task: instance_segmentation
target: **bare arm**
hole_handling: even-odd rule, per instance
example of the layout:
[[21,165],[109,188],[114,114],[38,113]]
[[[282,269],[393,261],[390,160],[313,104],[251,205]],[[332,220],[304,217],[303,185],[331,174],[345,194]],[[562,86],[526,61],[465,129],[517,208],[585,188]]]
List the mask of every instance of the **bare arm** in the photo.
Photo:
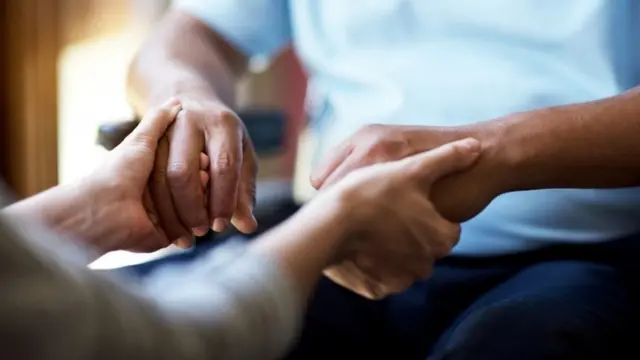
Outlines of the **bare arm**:
[[314,172],[311,183],[318,189],[337,181],[356,168],[376,163],[389,161],[432,149],[445,143],[468,137],[480,139],[484,145],[483,154],[478,163],[470,171],[450,176],[437,182],[432,189],[432,199],[441,213],[450,220],[465,221],[475,216],[498,195],[512,191],[551,188],[614,188],[640,185],[640,86],[617,96],[590,102],[548,108],[513,114],[496,119],[464,126],[448,127],[378,125],[365,127],[342,143]]
[[[246,59],[210,27],[195,17],[179,10],[170,10],[142,47],[131,66],[129,76],[129,97],[137,112],[141,114],[146,112],[148,108],[174,97],[180,99],[184,109],[179,116],[179,126],[174,126],[160,146],[150,185],[150,192],[167,236],[172,241],[179,239],[182,246],[190,246],[193,240],[192,234],[202,235],[212,226],[220,232],[233,220],[236,227],[245,232],[252,232],[256,225],[252,214],[255,174],[257,167],[252,146],[242,122],[230,109],[234,106],[236,81],[242,74],[246,66]],[[199,153],[209,154],[209,175],[212,180],[208,190],[203,192],[199,182]],[[209,208],[203,207],[206,197]]]
[[149,105],[162,102],[169,98],[185,93],[204,93],[209,96],[216,97],[226,104],[232,106],[235,100],[235,85],[237,80],[245,72],[247,60],[243,55],[201,21],[188,14],[175,10],[170,10],[141,48],[131,66],[128,81],[129,98],[139,113],[144,113]]
[[[269,359],[281,356],[294,339],[303,309],[323,269],[335,257],[345,224],[343,211],[327,211],[325,216],[304,212],[248,247],[241,245],[228,245],[189,265],[179,265],[159,270],[141,283],[132,282],[126,285],[87,270],[81,261],[82,251],[24,218],[0,217],[0,289],[4,295],[0,298],[0,332],[6,335],[0,341],[14,358],[29,359],[62,358],[106,359],[119,358],[154,359]],[[299,228],[307,229],[302,235]]]
[[[485,148],[478,165],[466,173],[454,175],[435,184],[432,193],[432,199],[439,209],[447,218],[460,221],[469,219],[478,213],[498,195],[512,191],[557,188],[616,188],[640,185],[640,87],[617,96],[590,102],[554,107],[509,115],[505,117],[464,127],[447,129],[443,138],[449,141],[468,136],[474,136],[482,140]],[[427,136],[433,137],[433,132],[421,130],[413,133],[414,141],[428,143]]]
[[107,245],[117,243],[117,239],[126,237],[126,229],[118,228],[107,222],[94,220],[102,215],[100,210],[91,204],[96,200],[87,196],[89,184],[84,182],[57,186],[48,190],[10,205],[0,210],[0,215],[21,219],[36,219],[58,233],[64,234],[73,239],[82,239],[84,244],[95,250],[93,256],[85,259],[90,262],[112,249]]
[[[227,245],[188,265],[177,265],[159,270],[141,282],[131,281],[127,286],[89,271],[78,261],[83,252],[31,221],[27,213],[9,212],[0,217],[0,320],[0,345],[16,359],[127,359],[274,359],[283,355],[295,337],[302,311],[324,268],[352,256],[354,251],[369,253],[375,260],[383,247],[393,258],[392,263],[406,262],[408,252],[415,259],[408,264],[431,264],[438,255],[433,249],[453,246],[459,234],[458,226],[436,216],[430,216],[428,221],[407,226],[406,221],[379,221],[400,209],[414,213],[433,212],[433,207],[424,194],[424,188],[439,177],[472,165],[479,155],[480,145],[476,140],[466,140],[399,162],[364,170],[314,200],[289,220],[248,245]],[[394,276],[413,280],[430,267],[409,265],[393,271]],[[403,244],[388,242],[387,231],[421,235]],[[68,188],[60,188],[58,196],[40,197],[41,207],[63,202]],[[73,201],[64,210],[74,214],[80,210]],[[110,218],[98,218],[93,221],[111,223]],[[414,240],[420,245],[429,240],[433,245],[416,247]]]
[[612,188],[640,185],[640,88],[635,88],[618,96],[585,103],[555,107],[512,115],[499,119],[471,126],[469,130],[483,139],[489,148],[485,163],[498,169],[503,191],[549,188]]

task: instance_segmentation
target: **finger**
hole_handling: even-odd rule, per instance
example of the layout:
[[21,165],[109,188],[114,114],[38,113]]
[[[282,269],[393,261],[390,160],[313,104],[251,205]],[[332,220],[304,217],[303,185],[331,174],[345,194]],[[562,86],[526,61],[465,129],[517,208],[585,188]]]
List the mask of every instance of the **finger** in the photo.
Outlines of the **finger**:
[[210,161],[208,156],[204,153],[200,153],[200,170],[204,170],[205,171],[209,169],[209,167]]
[[479,141],[471,138],[465,139],[446,144],[432,150],[409,157],[401,161],[403,166],[406,165],[411,167],[414,174],[418,179],[423,180],[434,181],[453,172],[464,170],[473,164],[478,158],[481,152],[481,145]]
[[172,243],[168,239],[164,231],[161,226],[159,215],[155,205],[152,199],[148,186],[143,193],[143,207],[144,207],[150,222],[152,223],[155,230],[155,233],[150,236],[146,241],[142,242],[149,244],[142,247],[149,249],[152,245],[158,248],[163,248],[168,246]]
[[146,187],[143,193],[143,207],[144,207],[150,222],[155,226],[160,226],[160,221],[159,216],[156,208],[151,197],[149,187]]
[[147,112],[141,121],[127,138],[122,143],[129,143],[133,142],[142,143],[149,147],[150,152],[155,152],[159,141],[165,134],[168,128],[174,121],[178,113],[181,109],[181,106],[178,100],[174,98],[157,108],[151,110]]
[[[209,183],[209,176],[208,171],[200,170],[199,175],[200,175],[200,179],[204,194],[203,198],[203,207],[207,210],[207,190]],[[206,234],[210,228],[208,224],[196,228],[192,228],[192,233],[198,236],[205,236],[200,234]],[[205,155],[207,163],[208,167],[208,157]]]
[[188,249],[192,247],[194,245],[195,241],[192,236],[184,236],[174,241],[174,245],[175,245],[180,248],[184,249]]
[[[224,125],[209,129],[207,143],[207,153],[210,159],[210,175],[209,214],[210,218],[216,220],[213,225],[214,231],[222,231],[226,227],[234,212],[237,206],[238,181],[240,177],[241,167],[243,159],[242,129],[232,123],[233,120],[224,120],[219,122]],[[230,113],[223,112],[221,116],[236,116]]]
[[203,189],[203,191],[206,190],[207,187],[210,179],[208,172],[201,170],[200,169],[199,173],[201,185]]
[[[204,137],[200,130],[192,119],[187,119],[188,113],[183,112],[178,115],[178,119],[168,135],[170,144],[167,165],[167,178],[175,209],[182,224],[188,229],[208,227],[209,223],[208,213],[204,205],[204,192],[201,182],[200,172],[201,164],[201,152],[204,144]],[[197,236],[201,236],[205,234],[198,231]]]
[[166,235],[171,242],[182,237],[189,237],[190,233],[187,229],[181,222],[175,210],[169,186],[167,180],[166,171],[166,167],[169,151],[169,145],[167,137],[163,137],[159,142],[155,160],[154,166],[149,183],[149,192],[153,200],[158,217]]
[[232,224],[240,231],[246,234],[253,233],[256,229],[258,225],[253,213],[256,199],[256,188],[255,181],[257,174],[257,160],[255,157],[251,142],[248,138],[245,141],[245,151],[244,160],[242,165],[238,193],[237,206],[235,211],[231,220]]
[[374,162],[365,156],[361,156],[360,154],[352,153],[343,163],[339,165],[323,183],[322,188],[328,187],[334,184],[343,178],[351,172],[357,169],[373,164]]
[[353,147],[350,140],[346,140],[328,153],[331,154],[325,158],[318,166],[316,166],[312,172],[310,181],[314,188],[319,189],[323,186],[327,179],[349,156],[353,152]]

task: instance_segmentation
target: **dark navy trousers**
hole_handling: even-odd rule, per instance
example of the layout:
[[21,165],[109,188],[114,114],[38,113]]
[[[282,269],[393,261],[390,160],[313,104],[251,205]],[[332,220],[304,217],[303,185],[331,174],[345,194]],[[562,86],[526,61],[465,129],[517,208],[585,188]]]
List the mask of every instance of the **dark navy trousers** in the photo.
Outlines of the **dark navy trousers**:
[[[476,359],[639,359],[640,294],[640,235],[594,245],[553,246],[542,250],[513,255],[481,258],[450,257],[438,262],[430,279],[415,284],[405,292],[379,301],[369,301],[339,287],[326,279],[322,280],[309,306],[302,335],[286,360],[333,359]],[[189,261],[217,245],[220,241],[209,241],[198,246],[192,252],[132,267],[140,276],[168,262]]]

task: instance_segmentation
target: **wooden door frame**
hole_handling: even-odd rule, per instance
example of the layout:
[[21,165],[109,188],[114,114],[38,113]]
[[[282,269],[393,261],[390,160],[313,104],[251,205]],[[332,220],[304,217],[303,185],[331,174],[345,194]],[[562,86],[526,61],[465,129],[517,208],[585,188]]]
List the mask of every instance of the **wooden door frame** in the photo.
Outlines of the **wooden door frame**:
[[0,76],[2,88],[0,92],[0,102],[3,106],[0,115],[1,130],[0,155],[2,155],[2,172],[5,179],[18,196],[29,196],[56,185],[58,181],[58,93],[57,65],[60,48],[58,18],[59,0],[2,0],[0,4],[0,34],[3,38],[0,42],[1,71]]

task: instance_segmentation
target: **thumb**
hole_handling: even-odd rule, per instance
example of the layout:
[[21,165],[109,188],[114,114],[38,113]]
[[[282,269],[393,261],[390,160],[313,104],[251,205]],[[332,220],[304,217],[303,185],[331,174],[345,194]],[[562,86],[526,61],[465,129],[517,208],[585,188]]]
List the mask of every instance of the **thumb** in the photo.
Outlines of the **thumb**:
[[481,145],[478,140],[471,138],[455,141],[405,159],[413,174],[421,181],[426,181],[433,182],[445,176],[455,172],[465,170],[475,163],[481,152]]
[[173,98],[162,105],[147,112],[141,121],[129,136],[125,139],[124,143],[132,142],[143,145],[153,152],[156,151],[158,142],[165,134],[170,125],[173,123],[178,113],[182,109],[178,99]]

